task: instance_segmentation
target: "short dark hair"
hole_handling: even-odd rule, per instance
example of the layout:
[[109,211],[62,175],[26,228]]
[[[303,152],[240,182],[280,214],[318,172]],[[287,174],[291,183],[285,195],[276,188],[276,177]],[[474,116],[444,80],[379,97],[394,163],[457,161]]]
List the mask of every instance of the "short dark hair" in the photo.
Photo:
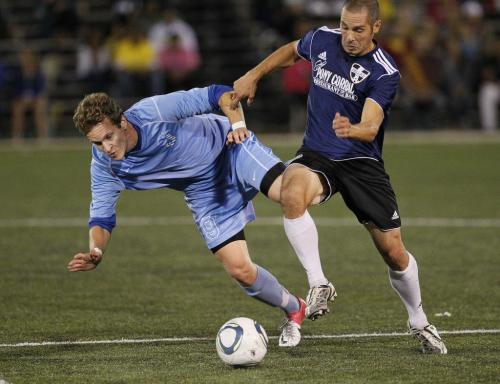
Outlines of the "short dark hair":
[[343,8],[349,11],[359,11],[365,8],[368,10],[368,14],[369,20],[371,24],[375,23],[379,18],[379,5],[378,0],[346,0],[344,3]]
[[105,93],[100,92],[87,95],[80,102],[76,108],[73,117],[73,122],[78,130],[85,135],[87,135],[93,127],[107,118],[109,118],[111,122],[118,126],[120,126],[121,117],[123,112],[121,108],[115,100]]

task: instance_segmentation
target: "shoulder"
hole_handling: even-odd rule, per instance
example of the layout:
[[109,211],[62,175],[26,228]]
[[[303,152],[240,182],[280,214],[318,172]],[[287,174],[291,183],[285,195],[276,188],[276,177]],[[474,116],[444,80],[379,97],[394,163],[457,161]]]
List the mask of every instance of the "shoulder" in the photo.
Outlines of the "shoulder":
[[371,54],[373,61],[373,73],[376,80],[377,80],[383,77],[400,77],[399,70],[396,63],[389,53],[382,49],[383,48],[377,47]]
[[339,28],[333,29],[326,26],[321,27],[311,31],[312,33],[311,38],[321,42],[322,41],[328,41],[337,40],[341,38],[341,32]]
[[158,104],[153,97],[149,97],[141,100],[136,103],[129,108],[124,113],[128,120],[139,126],[153,121],[162,120],[159,109]]

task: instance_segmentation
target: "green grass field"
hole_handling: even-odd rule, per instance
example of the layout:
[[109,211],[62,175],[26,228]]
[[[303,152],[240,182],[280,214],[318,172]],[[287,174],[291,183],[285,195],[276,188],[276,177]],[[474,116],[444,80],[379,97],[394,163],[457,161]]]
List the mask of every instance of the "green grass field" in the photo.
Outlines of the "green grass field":
[[[429,318],[442,332],[450,353],[445,356],[421,355],[416,342],[407,335],[350,337],[361,334],[406,332],[406,311],[388,282],[386,269],[364,229],[357,225],[339,197],[310,211],[317,219],[324,270],[340,292],[330,314],[317,321],[303,323],[304,339],[296,349],[283,350],[276,345],[282,313],[249,298],[229,279],[201,240],[179,193],[166,191],[126,192],[120,197],[118,223],[104,261],[95,272],[68,274],[65,265],[77,251],[88,249],[86,222],[90,194],[88,177],[89,149],[83,146],[24,150],[0,148],[0,349],[0,381],[11,383],[467,383],[500,383],[500,142],[436,143],[393,141],[385,145],[386,166],[399,199],[405,244],[418,260],[424,305]],[[280,208],[259,197],[255,202],[258,220],[247,227],[246,233],[253,260],[269,269],[292,291],[304,296],[307,292],[306,277],[286,240],[282,227],[271,219],[280,217]],[[219,326],[236,315],[257,319],[272,338],[268,354],[261,365],[250,369],[235,369],[224,366],[216,354],[214,340]],[[276,152],[285,159],[291,157],[296,146],[275,145]],[[112,344],[122,339],[166,339],[154,342]],[[57,342],[53,345],[24,345],[20,343]],[[141,224],[140,220],[158,220],[160,224]],[[94,341],[102,343],[79,344],[74,341]],[[475,333],[446,333],[469,330]],[[478,330],[497,330],[489,334]],[[449,311],[450,316],[435,316]]]

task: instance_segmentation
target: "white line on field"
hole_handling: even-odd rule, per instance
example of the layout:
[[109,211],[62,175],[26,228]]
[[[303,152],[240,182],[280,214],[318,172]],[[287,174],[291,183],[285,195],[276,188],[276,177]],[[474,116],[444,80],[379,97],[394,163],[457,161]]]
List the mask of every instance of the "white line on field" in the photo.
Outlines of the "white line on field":
[[[161,343],[212,341],[215,337],[172,337],[170,338],[133,339],[98,340],[62,341],[29,342],[13,343],[8,343],[0,344],[0,347],[25,347],[48,346],[59,346],[111,344],[138,344]],[[387,337],[392,337],[409,336],[408,332],[394,332],[392,333],[361,333],[330,335],[303,335],[303,339],[339,339],[362,338]],[[439,331],[440,334],[456,335],[479,334],[500,334],[500,329],[466,329],[462,330]],[[279,338],[276,336],[271,336],[270,339],[274,339]]]
[[[403,218],[403,225],[413,227],[442,227],[447,228],[451,227],[468,228],[474,227],[479,228],[500,228],[500,218],[477,218],[473,219],[461,218],[454,218],[411,217],[407,218]],[[79,227],[85,227],[87,222],[87,218],[72,217],[74,218],[31,218],[9,219],[0,219],[0,228],[23,228],[32,227],[36,228]],[[145,226],[149,225],[154,226],[189,225],[194,224],[193,219],[188,216],[176,216],[172,217],[122,217],[118,218],[117,222],[119,226]],[[318,217],[314,219],[318,226],[336,227],[357,226],[360,225],[354,218],[330,218]],[[258,226],[282,226],[282,217],[277,216],[273,217],[268,216],[266,217],[260,217],[251,225]]]

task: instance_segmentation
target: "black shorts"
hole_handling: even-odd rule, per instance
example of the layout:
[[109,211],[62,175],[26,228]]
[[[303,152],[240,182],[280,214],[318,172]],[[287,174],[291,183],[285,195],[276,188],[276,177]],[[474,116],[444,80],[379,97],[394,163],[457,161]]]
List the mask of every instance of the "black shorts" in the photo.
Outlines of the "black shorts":
[[296,158],[291,160],[290,164],[297,163],[303,165],[322,176],[324,184],[330,189],[326,193],[325,201],[338,191],[342,196],[347,206],[356,216],[359,222],[363,224],[372,223],[382,230],[389,230],[401,227],[401,222],[395,194],[392,188],[389,177],[385,171],[383,163],[374,159],[364,158],[337,161],[331,160],[313,151],[299,150]]

